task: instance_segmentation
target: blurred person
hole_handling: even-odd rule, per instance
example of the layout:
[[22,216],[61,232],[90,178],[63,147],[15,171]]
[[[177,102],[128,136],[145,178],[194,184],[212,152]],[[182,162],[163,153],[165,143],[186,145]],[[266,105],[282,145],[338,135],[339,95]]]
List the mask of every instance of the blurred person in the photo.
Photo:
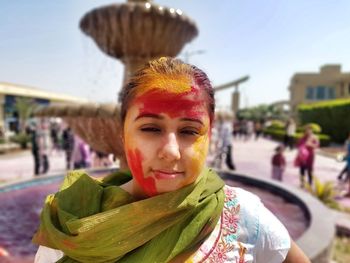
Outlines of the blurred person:
[[243,139],[244,140],[246,139],[247,133],[247,121],[245,119],[241,119],[239,123],[239,137]]
[[295,161],[295,165],[299,167],[300,171],[300,184],[303,189],[304,185],[304,181],[305,173],[307,173],[308,177],[308,182],[310,186],[312,186],[313,180],[313,171],[315,155],[315,149],[319,147],[319,141],[317,136],[313,132],[311,126],[307,126],[304,133],[303,137],[299,141],[297,145],[298,149],[297,155]]
[[50,136],[52,141],[53,149],[54,150],[58,152],[61,150],[59,135],[59,126],[57,122],[53,121],[50,124]]
[[233,123],[233,137],[236,138],[240,136],[240,122],[237,118]]
[[92,160],[93,158],[92,165],[94,167],[107,167],[111,165],[112,163],[109,157],[109,155],[108,153],[104,153],[99,151],[93,151],[93,155]]
[[34,160],[34,175],[39,175],[40,171],[40,163],[41,165],[40,158],[40,153],[39,149],[38,136],[37,127],[36,123],[32,123],[29,127],[28,125],[29,129],[28,132],[30,133],[31,145],[31,150]]
[[261,121],[256,121],[254,124],[255,140],[258,140],[262,133],[262,129],[263,131]]
[[65,153],[66,161],[66,169],[69,170],[72,168],[72,154],[74,147],[74,135],[70,127],[68,126],[63,130],[62,137],[62,146]]
[[38,147],[39,151],[41,168],[42,168],[40,172],[44,174],[48,172],[50,167],[49,160],[49,154],[51,153],[52,147],[49,128],[48,123],[46,119],[40,119],[40,124],[37,135],[38,141]]
[[275,148],[275,153],[272,158],[271,160],[272,168],[272,179],[279,180],[277,181],[282,181],[283,179],[283,174],[285,170],[286,165],[286,161],[283,152],[284,154],[284,146],[280,145]]
[[74,135],[74,145],[73,149],[72,156],[73,165],[74,169],[80,169],[89,168],[91,165],[91,154],[89,145],[82,140],[78,135]]
[[231,170],[235,170],[236,169],[233,161],[232,150],[233,150],[232,143],[232,117],[227,113],[223,113],[222,115],[218,115],[217,122],[216,121],[217,133],[217,146],[216,148],[218,153],[218,157],[219,168],[223,167],[222,166],[222,161],[225,160],[225,163],[227,167]]
[[344,181],[349,183],[349,186],[347,196],[349,196],[350,194],[350,131],[348,134],[348,137],[344,143],[345,155],[342,159],[346,162],[345,166],[338,176],[338,180],[342,180],[342,179],[345,174],[345,179]]
[[285,128],[284,144],[285,148],[289,147],[290,150],[292,150],[294,146],[294,138],[296,131],[296,124],[292,117],[287,122]]
[[245,140],[250,140],[252,137],[254,133],[254,122],[252,120],[248,120],[246,123],[246,133]]

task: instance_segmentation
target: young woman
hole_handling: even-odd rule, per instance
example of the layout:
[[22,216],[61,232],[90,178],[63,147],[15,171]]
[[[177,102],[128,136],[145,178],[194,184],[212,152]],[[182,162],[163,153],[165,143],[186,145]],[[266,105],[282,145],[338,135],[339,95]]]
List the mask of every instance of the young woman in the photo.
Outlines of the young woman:
[[195,67],[171,58],[161,58],[150,62],[134,76],[125,89],[122,98],[121,117],[123,124],[123,141],[130,172],[120,172],[110,176],[99,182],[92,179],[80,171],[70,173],[65,180],[59,192],[47,198],[41,217],[40,227],[32,241],[40,245],[35,262],[84,262],[273,262],[310,262],[290,238],[284,226],[263,206],[258,197],[241,189],[225,186],[222,180],[211,170],[204,166],[209,144],[211,127],[213,123],[214,109],[214,100],[212,87],[205,73]]
[[308,182],[310,186],[312,186],[313,180],[313,171],[315,155],[315,149],[319,147],[319,142],[318,138],[313,132],[311,127],[307,126],[304,131],[304,135],[299,141],[297,147],[298,145],[298,151],[297,156],[295,160],[295,165],[300,167],[300,185],[303,189],[305,182],[304,177],[306,172],[308,176]]

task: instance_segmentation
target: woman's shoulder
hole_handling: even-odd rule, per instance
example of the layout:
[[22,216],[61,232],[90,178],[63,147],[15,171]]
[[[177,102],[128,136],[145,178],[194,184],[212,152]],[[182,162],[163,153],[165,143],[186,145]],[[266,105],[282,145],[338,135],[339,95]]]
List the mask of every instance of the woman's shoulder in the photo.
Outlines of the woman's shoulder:
[[[225,199],[225,203],[223,211],[223,222],[225,222],[225,217],[231,217],[235,216],[237,224],[237,240],[241,242],[248,243],[252,245],[255,245],[258,239],[260,226],[261,208],[262,204],[260,198],[256,195],[244,189],[236,187],[225,186],[224,190],[226,198]],[[227,227],[224,223],[222,227]]]
[[241,188],[226,186],[224,187],[225,197],[225,201],[221,217],[216,227],[210,236],[197,253],[193,262],[217,262],[220,255],[226,259],[222,262],[255,262],[256,258],[263,258],[268,259],[273,257],[272,261],[267,260],[266,262],[282,262],[290,247],[290,241],[288,233],[278,219],[274,217],[270,211],[265,208],[258,196]]
[[255,215],[255,209],[262,204],[260,198],[256,195],[242,188],[225,185],[224,190],[226,198],[225,201],[225,206],[231,207],[233,203],[239,205],[241,211],[243,211],[246,213],[253,212],[252,215]]

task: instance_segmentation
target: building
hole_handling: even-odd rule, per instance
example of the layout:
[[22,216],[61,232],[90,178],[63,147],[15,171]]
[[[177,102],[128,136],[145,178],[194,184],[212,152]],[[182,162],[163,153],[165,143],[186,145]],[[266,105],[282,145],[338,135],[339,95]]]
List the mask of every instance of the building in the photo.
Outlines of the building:
[[341,72],[341,65],[325,65],[320,68],[320,73],[297,73],[291,78],[291,82],[289,87],[290,93],[290,100],[291,112],[295,117],[297,113],[297,109],[298,105],[303,104],[308,104],[321,101],[342,98],[350,98],[350,72],[344,73]]
[[89,101],[86,99],[71,96],[30,87],[19,85],[7,83],[0,82],[0,127],[2,127],[6,130],[11,130],[16,131],[18,128],[18,114],[15,106],[16,102],[16,98],[20,97],[23,98],[28,98],[32,99],[34,103],[45,106],[54,103],[83,103]]

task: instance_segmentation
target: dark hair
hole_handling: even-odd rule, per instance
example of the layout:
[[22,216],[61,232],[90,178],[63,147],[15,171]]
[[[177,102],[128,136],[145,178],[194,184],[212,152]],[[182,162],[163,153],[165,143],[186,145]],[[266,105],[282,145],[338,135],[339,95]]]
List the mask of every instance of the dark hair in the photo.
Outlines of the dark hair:
[[275,152],[283,151],[284,150],[284,146],[283,145],[279,145],[275,148]]
[[211,84],[206,74],[201,70],[195,66],[187,64],[182,61],[178,59],[167,57],[163,57],[148,62],[143,68],[136,72],[134,76],[130,80],[124,87],[121,94],[120,98],[121,104],[121,119],[122,123],[124,123],[127,111],[130,103],[135,96],[138,87],[141,86],[144,81],[149,79],[153,77],[157,77],[157,74],[167,75],[172,77],[183,76],[183,75],[187,76],[194,81],[194,83],[202,90],[206,92],[207,98],[208,110],[211,123],[213,122],[215,107],[214,92]]

